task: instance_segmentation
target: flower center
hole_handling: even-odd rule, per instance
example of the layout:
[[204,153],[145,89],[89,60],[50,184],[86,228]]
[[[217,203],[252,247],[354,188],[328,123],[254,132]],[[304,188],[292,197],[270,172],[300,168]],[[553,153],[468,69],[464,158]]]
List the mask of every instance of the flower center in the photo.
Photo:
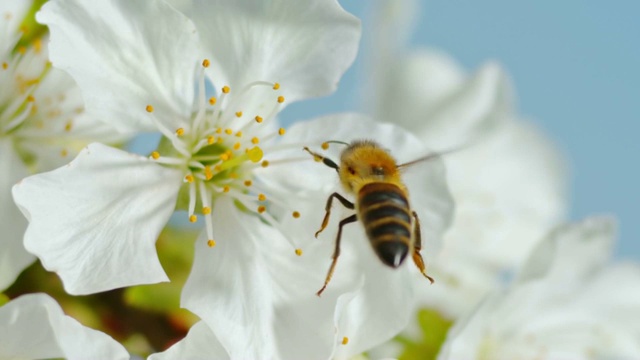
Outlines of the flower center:
[[[273,129],[268,126],[284,103],[285,97],[279,94],[280,84],[275,82],[254,81],[238,89],[234,89],[226,85],[219,89],[218,95],[207,98],[205,92],[205,69],[211,64],[205,58],[199,73],[197,99],[197,110],[189,120],[190,128],[167,129],[154,115],[154,108],[152,104],[147,105],[146,109],[164,136],[159,145],[158,149],[151,154],[150,158],[162,164],[179,168],[184,172],[183,182],[177,208],[187,210],[190,222],[197,222],[199,213],[204,216],[209,246],[215,246],[213,235],[212,203],[217,196],[232,196],[241,210],[253,211],[270,223],[277,223],[267,211],[267,206],[277,200],[267,198],[267,191],[254,179],[253,172],[256,168],[269,166],[268,160],[263,161],[264,151],[261,145],[274,138],[285,134],[285,128]],[[297,218],[301,215],[295,210],[291,216]]]

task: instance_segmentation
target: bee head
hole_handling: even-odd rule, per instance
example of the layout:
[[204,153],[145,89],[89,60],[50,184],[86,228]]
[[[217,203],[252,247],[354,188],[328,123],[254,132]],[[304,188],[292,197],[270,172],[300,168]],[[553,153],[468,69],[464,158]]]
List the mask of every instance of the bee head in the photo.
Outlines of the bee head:
[[346,190],[353,192],[357,192],[360,187],[367,183],[377,181],[394,181],[398,176],[396,162],[390,154],[376,143],[371,141],[355,141],[348,146],[341,154],[341,163],[339,172],[339,176],[342,183]]

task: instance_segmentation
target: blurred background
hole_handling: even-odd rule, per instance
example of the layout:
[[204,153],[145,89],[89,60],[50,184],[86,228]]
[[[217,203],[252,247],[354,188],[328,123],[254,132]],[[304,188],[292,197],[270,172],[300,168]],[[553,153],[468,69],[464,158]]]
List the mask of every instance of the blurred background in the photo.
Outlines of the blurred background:
[[[511,77],[515,91],[520,115],[532,121],[545,130],[564,152],[570,166],[571,219],[579,219],[594,214],[614,214],[620,222],[616,254],[618,258],[640,260],[640,223],[637,218],[640,211],[640,162],[636,156],[640,155],[640,67],[640,20],[640,2],[628,0],[615,3],[541,0],[533,2],[513,2],[508,0],[462,1],[443,1],[427,0],[419,3],[416,26],[411,38],[412,46],[433,47],[448,53],[470,72],[490,59],[499,62]],[[365,80],[366,46],[360,52],[356,62],[343,79],[337,92],[332,96],[289,106],[281,116],[288,123],[307,118],[312,114],[320,115],[340,111],[359,111],[363,102],[360,84]],[[364,33],[363,44],[367,43],[372,24],[372,2],[341,1],[342,6],[363,20]]]

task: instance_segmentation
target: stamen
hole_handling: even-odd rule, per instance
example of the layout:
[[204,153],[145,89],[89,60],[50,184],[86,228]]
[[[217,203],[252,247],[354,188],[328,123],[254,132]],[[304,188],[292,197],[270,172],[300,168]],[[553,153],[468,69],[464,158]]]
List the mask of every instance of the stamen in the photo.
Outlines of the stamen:
[[255,120],[257,123],[261,123],[263,122],[263,118],[259,116],[257,116],[256,115]]
[[292,216],[292,217],[297,219],[298,218],[302,215],[297,211],[293,211]]
[[210,97],[209,100],[209,104],[213,106],[214,105],[215,105],[217,101],[216,97]]
[[145,109],[147,112],[152,113],[154,111],[154,107],[151,105],[147,105]]
[[202,65],[204,68],[208,68],[210,66],[210,62],[209,59],[204,59],[202,63]]
[[244,183],[245,186],[250,187],[252,185],[252,181],[250,180],[245,180]]
[[210,166],[208,165],[206,166],[205,167],[205,178],[206,180],[210,180],[213,176],[213,173]]
[[197,217],[196,215],[193,215],[189,216],[189,220],[192,224],[193,223],[197,222]]
[[215,247],[216,243],[213,239],[211,239],[207,241],[207,245],[212,248]]
[[262,205],[260,205],[259,207],[258,205],[257,211],[259,214],[263,214],[266,210],[266,207]]
[[153,151],[151,154],[151,156],[154,160],[158,160],[160,156],[160,155],[158,151]]
[[295,248],[295,253],[297,256],[301,256],[303,253],[302,249],[298,248],[296,250]]
[[253,137],[251,140],[252,143],[257,145],[260,142],[258,137]]
[[231,90],[229,86],[223,86],[222,91],[224,94],[228,94],[230,91]]
[[238,137],[242,137],[243,133],[242,131],[238,131],[235,136]]
[[236,142],[233,146],[234,151],[235,150],[239,150],[241,146],[241,143],[240,142]]
[[194,180],[194,178],[192,174],[189,174],[185,176],[184,180],[189,183],[192,183]]
[[280,84],[276,82],[275,84],[274,82],[273,89],[274,90],[278,90],[280,88]]
[[72,120],[69,120],[65,125],[64,129],[66,132],[70,132],[73,126],[73,124]]
[[185,131],[184,128],[178,128],[175,132],[178,137],[179,137],[183,136]]
[[188,210],[189,218],[191,222],[195,222],[196,221],[191,221],[194,217],[197,219],[194,214],[195,210],[196,200],[196,186],[195,182],[191,182],[193,183],[189,183],[189,199]]
[[268,167],[270,163],[269,162],[268,160],[264,160],[261,164],[262,167],[264,168]]
[[211,208],[207,206],[206,206],[202,208],[202,212],[204,215],[208,215],[211,214]]
[[324,142],[321,144],[321,148],[324,150],[327,150],[329,148],[329,144],[328,142]]
[[349,341],[349,338],[345,336],[346,337],[343,337],[341,344],[343,345],[347,345]]
[[235,114],[237,118],[241,118],[243,114],[243,113],[242,111],[239,111],[235,112]]
[[283,103],[285,100],[284,96],[278,96],[277,101],[279,103]]
[[9,65],[8,64],[7,62],[3,62],[2,64],[2,68],[5,70],[7,69]]
[[278,134],[281,136],[283,136],[286,132],[287,131],[283,128],[281,128],[278,130]]
[[226,130],[225,128],[225,132],[228,136],[229,135],[233,134],[233,130],[229,128],[227,128]]
[[266,201],[266,195],[265,195],[261,193],[261,194],[258,195],[258,201]]
[[228,193],[230,191],[230,187],[227,185],[226,184],[223,188],[223,192],[226,193]]

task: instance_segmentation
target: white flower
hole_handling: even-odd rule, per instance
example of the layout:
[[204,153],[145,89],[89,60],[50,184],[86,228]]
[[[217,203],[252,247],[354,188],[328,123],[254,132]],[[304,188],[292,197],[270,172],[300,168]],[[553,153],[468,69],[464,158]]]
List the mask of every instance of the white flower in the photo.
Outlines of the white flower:
[[[285,213],[278,217],[276,227],[266,225],[258,218],[243,216],[242,212],[231,206],[219,206],[214,209],[214,218],[227,226],[214,226],[214,237],[221,239],[235,238],[235,241],[219,241],[213,252],[207,248],[205,234],[196,243],[196,255],[192,272],[183,292],[182,305],[193,311],[203,319],[182,342],[160,356],[171,358],[179,355],[197,357],[212,351],[222,358],[274,358],[285,359],[347,357],[356,355],[389,339],[404,327],[412,314],[414,278],[421,279],[420,287],[430,286],[409,260],[399,269],[393,270],[383,265],[376,256],[359,223],[344,227],[340,257],[332,280],[320,299],[315,294],[323,283],[334,247],[338,221],[347,215],[335,206],[330,224],[318,240],[312,238],[322,219],[327,196],[334,191],[341,191],[335,171],[311,160],[297,143],[310,145],[321,152],[320,144],[331,138],[349,142],[366,133],[371,139],[379,139],[402,163],[427,153],[417,139],[395,126],[376,123],[358,115],[335,115],[293,125],[279,144],[291,149],[277,153],[274,162],[300,156],[310,159],[288,168],[271,166],[261,170],[260,179],[269,183],[272,196],[281,199],[289,199],[304,211],[298,220]],[[444,181],[442,164],[435,161],[406,170],[405,179],[410,191],[411,203],[428,205],[415,208],[422,222],[424,240],[423,255],[430,259],[437,253],[440,240],[453,208]],[[285,236],[298,238],[304,255],[298,258],[292,255]],[[326,153],[335,161],[341,147],[332,145]],[[229,307],[242,301],[252,307]],[[297,146],[289,146],[293,140]]]
[[473,314],[457,323],[449,333],[439,359],[477,358],[482,359],[585,359],[596,358],[634,359],[640,357],[640,325],[637,320],[640,316],[640,267],[636,264],[606,264],[611,254],[614,228],[613,221],[607,218],[590,218],[580,223],[563,226],[551,233],[530,256],[517,281],[508,290],[496,292],[487,298]]
[[448,56],[432,50],[405,48],[397,27],[406,32],[407,20],[415,11],[404,1],[390,3],[380,12],[386,16],[377,22],[373,72],[376,76],[372,102],[376,119],[395,122],[414,132],[428,147],[441,151],[464,148],[444,156],[450,187],[457,207],[452,227],[445,237],[441,255],[431,267],[437,283],[422,295],[423,305],[437,308],[450,318],[456,318],[474,307],[483,295],[500,284],[500,275],[517,267],[541,237],[564,218],[567,205],[565,190],[566,177],[562,160],[552,143],[531,123],[521,120],[513,108],[513,97],[506,74],[496,63],[489,62],[468,77]]
[[[259,6],[259,2],[244,8],[224,2],[213,9],[204,3],[201,11],[219,17],[220,30],[211,36],[217,40],[200,48],[199,33],[189,19],[161,1],[134,2],[105,0],[88,3],[64,0],[47,2],[37,18],[49,25],[51,33],[51,58],[54,64],[68,71],[83,90],[88,110],[124,130],[139,131],[156,130],[165,135],[151,157],[144,158],[98,144],[90,145],[69,165],[48,173],[26,179],[14,188],[14,199],[30,221],[24,245],[42,260],[44,266],[60,275],[68,293],[83,294],[136,284],[168,280],[158,261],[154,246],[158,234],[176,207],[187,210],[192,221],[197,219],[196,211],[203,215],[209,245],[214,247],[212,207],[217,199],[229,197],[266,218],[264,194],[251,177],[269,146],[269,140],[285,133],[268,124],[287,99],[298,99],[330,92],[355,55],[360,30],[357,20],[330,1],[301,18],[292,6],[255,13],[251,9]],[[292,47],[274,47],[289,38],[298,40],[302,33],[308,41]],[[218,97],[204,98],[208,79],[218,88]],[[273,24],[269,32],[254,24]],[[211,57],[203,58],[201,52],[217,50]],[[278,22],[298,25],[277,27]]]
[[84,114],[82,98],[72,79],[59,70],[51,69],[48,63],[47,50],[39,38],[27,47],[17,45],[23,34],[18,26],[31,6],[31,1],[21,0],[5,0],[0,5],[0,80],[0,228],[2,232],[0,239],[0,290],[10,285],[21,271],[35,260],[34,256],[26,252],[21,242],[27,223],[11,199],[11,188],[17,181],[30,174],[51,169],[64,164],[92,139],[101,138],[107,141],[120,139],[109,126],[103,125]]
[[74,319],[64,314],[59,305],[49,296],[45,294],[30,294],[19,297],[0,307],[0,359],[30,359],[53,358],[80,359],[129,359],[129,355],[125,349],[108,335],[84,326]]

